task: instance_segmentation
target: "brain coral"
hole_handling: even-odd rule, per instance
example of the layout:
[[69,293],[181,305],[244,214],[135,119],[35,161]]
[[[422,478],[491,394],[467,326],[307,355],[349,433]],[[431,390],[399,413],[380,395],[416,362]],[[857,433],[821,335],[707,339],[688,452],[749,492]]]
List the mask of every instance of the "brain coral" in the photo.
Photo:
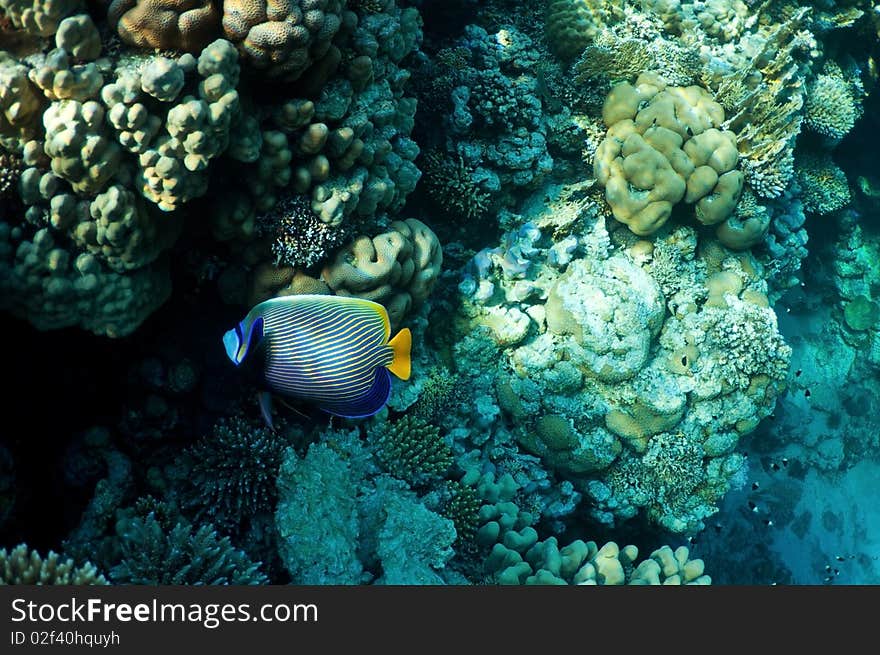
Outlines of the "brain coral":
[[333,261],[324,268],[320,278],[337,294],[362,297],[382,303],[388,309],[392,326],[399,325],[403,317],[410,309],[422,303],[430,293],[440,272],[442,261],[442,250],[435,234],[423,223],[414,218],[391,223],[391,230],[372,238],[363,235],[348,246],[340,250]]
[[210,0],[113,0],[108,9],[108,21],[114,26],[123,41],[136,47],[193,52],[198,52],[219,34],[220,15],[216,4]]
[[743,188],[743,174],[735,168],[739,157],[734,133],[718,129],[724,121],[724,110],[707,91],[698,86],[670,87],[656,75],[648,73],[639,76],[635,85],[624,83],[614,86],[603,105],[603,119],[609,129],[594,157],[594,174],[605,189],[606,199],[616,219],[626,224],[636,235],[651,235],[668,220],[674,206],[681,201],[695,205],[697,220],[706,225],[715,225],[724,221],[732,214]]

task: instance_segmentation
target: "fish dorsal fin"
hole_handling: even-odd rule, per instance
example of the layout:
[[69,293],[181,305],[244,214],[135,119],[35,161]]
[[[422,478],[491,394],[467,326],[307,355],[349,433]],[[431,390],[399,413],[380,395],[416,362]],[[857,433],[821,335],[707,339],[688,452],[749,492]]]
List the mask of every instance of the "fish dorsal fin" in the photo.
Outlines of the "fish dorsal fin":
[[402,380],[408,380],[411,373],[411,356],[410,358],[412,340],[411,331],[407,328],[403,328],[389,341],[388,345],[392,348],[393,354],[393,358],[391,363],[387,365],[389,371]]

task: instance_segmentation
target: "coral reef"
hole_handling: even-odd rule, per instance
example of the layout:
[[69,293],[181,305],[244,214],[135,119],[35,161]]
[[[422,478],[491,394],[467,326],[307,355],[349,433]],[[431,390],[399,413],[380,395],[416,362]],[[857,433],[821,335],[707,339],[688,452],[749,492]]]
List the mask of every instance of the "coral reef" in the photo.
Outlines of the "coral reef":
[[[350,215],[384,226],[377,213],[399,209],[420,178],[414,161],[420,150],[410,138],[416,101],[403,95],[408,75],[399,63],[417,48],[421,38],[419,12],[389,2],[359,18],[340,2],[294,4],[285,16],[266,15],[267,9],[226,3],[221,14],[213,3],[117,0],[109,5],[107,22],[131,48],[163,50],[161,54],[104,51],[96,23],[75,4],[52,4],[50,16],[36,18],[38,37],[54,36],[55,49],[24,60],[0,53],[0,142],[4,157],[23,161],[21,175],[20,193],[27,223],[4,220],[4,278],[13,279],[5,306],[45,330],[79,324],[100,334],[125,336],[169,297],[168,263],[159,256],[176,245],[188,211],[202,211],[196,201],[218,206],[211,220],[214,235],[237,251],[258,237],[263,263],[309,266],[330,258],[353,228],[344,221]],[[242,92],[243,79],[261,72],[290,80],[303,76],[297,94],[254,112],[251,94]],[[97,287],[104,287],[104,304],[114,299],[115,324],[106,326],[92,300]],[[30,8],[3,5],[15,26],[25,25]],[[81,291],[70,293],[66,281],[76,261]],[[213,191],[212,180],[231,174],[234,182]],[[47,223],[52,228],[35,246],[29,246]],[[281,198],[297,198],[292,205],[277,205]],[[41,280],[51,272],[54,286]],[[125,298],[134,289],[138,299]]]
[[[22,546],[0,552],[0,579],[17,584],[705,584],[722,581],[832,583],[855,571],[878,581],[869,508],[843,495],[868,488],[877,447],[880,388],[880,177],[875,168],[878,13],[865,2],[714,0],[549,0],[538,5],[512,0],[294,0],[280,4],[259,0],[0,0],[0,308],[13,322],[11,415],[30,426],[0,437],[0,526]],[[263,420],[259,355],[232,367],[224,334],[257,302],[289,294],[338,294],[380,302],[409,347],[408,375],[392,379],[387,403],[369,419],[329,418],[307,402],[276,405],[274,428]],[[823,544],[848,544],[830,568]],[[256,332],[246,336],[255,353],[263,352]]]
[[[480,279],[460,286],[465,299],[462,329],[472,331],[482,325],[503,350],[491,392],[509,423],[507,427],[518,442],[593,498],[596,519],[612,523],[646,509],[648,516],[671,531],[694,533],[717,508],[714,504],[743,472],[743,458],[733,452],[740,437],[752,431],[772,410],[777,396],[784,387],[791,352],[778,333],[775,314],[769,308],[761,279],[748,273],[752,266],[716,243],[698,250],[693,230],[682,227],[651,245],[621,231],[613,233],[630,254],[612,254],[603,219],[584,215],[583,238],[572,240],[572,252],[591,252],[590,258],[563,257],[538,226],[532,227],[531,248],[518,250],[519,266],[507,267],[510,255],[473,268]],[[546,222],[552,221],[558,211],[545,209]],[[665,488],[677,495],[664,501]]]

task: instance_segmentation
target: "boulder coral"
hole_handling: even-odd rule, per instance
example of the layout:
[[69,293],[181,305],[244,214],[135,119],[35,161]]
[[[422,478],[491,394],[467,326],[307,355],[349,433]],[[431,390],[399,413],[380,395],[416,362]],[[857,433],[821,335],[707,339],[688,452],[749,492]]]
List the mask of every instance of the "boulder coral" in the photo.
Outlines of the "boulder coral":
[[322,271],[321,278],[335,294],[361,297],[381,303],[388,309],[392,326],[399,326],[407,313],[425,301],[430,293],[440,273],[442,262],[442,250],[435,234],[423,223],[415,219],[392,222],[390,231],[371,238],[362,236],[338,252],[333,260]]
[[655,74],[641,74],[634,85],[623,83],[614,87],[606,98],[601,114],[609,132],[594,154],[594,174],[605,190],[605,196],[616,219],[626,224],[635,234],[643,236],[653,234],[668,220],[675,205],[681,201],[694,205],[697,220],[704,225],[718,225],[732,214],[743,188],[743,175],[736,167],[739,156],[734,133],[720,129],[724,122],[724,110],[705,89],[697,86],[671,87]]
[[331,41],[342,25],[345,2],[338,0],[296,0],[284,3],[274,3],[263,0],[227,0],[223,5],[222,25],[225,36],[237,46],[245,59],[268,76],[290,81],[298,79],[310,65],[328,55],[331,50]]
[[[609,234],[599,208],[588,203],[582,211],[583,234],[574,241],[572,258],[560,258],[555,243],[544,236],[564,210],[551,204],[533,225],[529,248],[519,248],[516,256],[526,264],[513,269],[503,257],[475,258],[472,280],[462,282],[463,307],[459,329],[473,335],[484,333],[496,343],[500,353],[494,374],[484,384],[501,410],[505,427],[522,447],[593,500],[591,514],[600,522],[615,523],[643,512],[651,520],[674,532],[695,533],[717,508],[716,502],[742,475],[743,459],[735,450],[738,440],[772,412],[777,397],[784,388],[791,351],[779,334],[774,312],[769,307],[764,282],[757,276],[749,254],[738,254],[715,241],[698,246],[694,229],[682,226],[651,244],[620,228]],[[470,350],[461,348],[457,357],[458,370],[470,369]]]
[[216,3],[209,0],[113,0],[108,7],[108,20],[124,42],[135,47],[165,50],[176,50],[196,53],[219,36],[220,16]]

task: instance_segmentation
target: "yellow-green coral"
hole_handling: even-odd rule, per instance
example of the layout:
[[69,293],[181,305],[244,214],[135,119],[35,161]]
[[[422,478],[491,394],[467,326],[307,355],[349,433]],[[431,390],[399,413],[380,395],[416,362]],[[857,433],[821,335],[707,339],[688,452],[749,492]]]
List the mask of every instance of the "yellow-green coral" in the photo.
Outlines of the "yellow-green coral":
[[152,214],[143,199],[120,185],[112,185],[104,192],[96,196],[89,205],[89,218],[85,217],[71,229],[73,240],[86,251],[93,253],[105,261],[111,269],[121,272],[139,268],[151,262],[174,241],[183,223],[177,220],[157,217]]
[[851,131],[856,121],[862,114],[861,98],[857,93],[853,83],[847,79],[840,67],[832,62],[828,62],[812,84],[806,95],[804,123],[806,128],[838,141]]
[[197,52],[220,34],[220,14],[216,4],[208,0],[113,0],[108,7],[108,20],[124,42],[137,47],[165,50],[177,50]]
[[75,191],[84,194],[93,194],[101,191],[110,179],[117,173],[120,157],[120,148],[107,132],[104,124],[105,112],[102,106],[93,101],[82,103],[75,100],[60,100],[52,103],[42,116],[46,132],[44,151],[51,159],[51,166],[54,173],[68,182]]
[[703,82],[726,111],[727,117],[723,126],[736,134],[737,147],[740,153],[740,166],[750,187],[759,196],[771,198],[781,195],[793,175],[793,158],[794,142],[801,129],[805,91],[804,74],[800,64],[801,55],[815,45],[809,32],[804,29],[811,9],[803,6],[761,39],[760,48],[751,58],[742,61],[732,73],[722,76],[712,75],[704,67]]
[[545,30],[548,43],[557,56],[564,60],[569,60],[579,55],[611,20],[622,13],[622,9],[607,0],[553,0],[548,4],[545,20]]
[[711,578],[704,574],[704,562],[699,559],[690,559],[689,549],[680,547],[674,551],[667,545],[651,553],[649,558],[637,564],[638,548],[630,544],[621,548],[614,542],[607,542],[601,548],[593,541],[575,540],[561,549],[555,536],[535,544],[521,553],[517,549],[497,544],[487,562],[489,568],[495,570],[494,579],[501,584],[560,585],[570,584],[581,585],[654,585],[711,584]]
[[573,66],[576,83],[583,84],[594,78],[606,78],[612,81],[632,81],[645,71],[656,71],[668,84],[676,86],[686,86],[696,82],[701,64],[698,51],[671,41],[647,41],[635,38],[625,38],[609,31],[601,33],[596,39],[594,44],[588,46]]
[[820,151],[816,152],[807,150],[797,149],[795,157],[795,169],[805,210],[819,214],[826,214],[839,210],[849,204],[851,197],[848,181],[846,175],[835,163],[829,153]]

